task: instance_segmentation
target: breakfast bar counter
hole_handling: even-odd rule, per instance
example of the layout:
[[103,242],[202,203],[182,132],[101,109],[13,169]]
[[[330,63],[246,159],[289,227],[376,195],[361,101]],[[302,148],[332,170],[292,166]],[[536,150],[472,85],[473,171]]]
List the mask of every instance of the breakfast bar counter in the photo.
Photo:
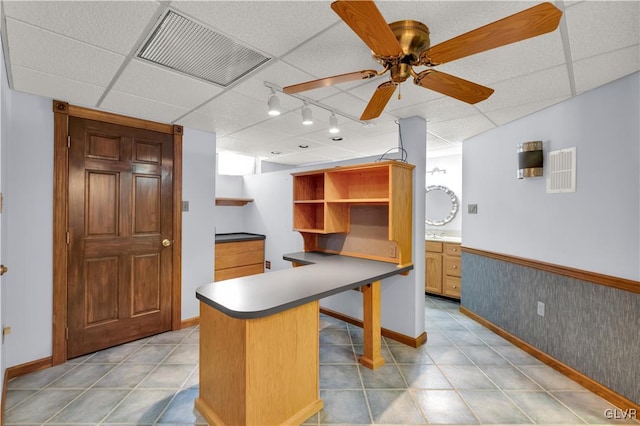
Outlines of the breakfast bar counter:
[[362,287],[364,310],[364,353],[359,362],[370,368],[377,368],[385,363],[380,353],[380,280],[398,274],[407,274],[413,265],[401,266],[393,263],[325,253],[301,252],[283,255],[285,259],[300,267],[206,284],[197,289],[196,296],[200,301],[200,394],[196,401],[196,408],[210,424],[231,425],[259,425],[300,424],[322,408],[322,401],[319,397],[319,299],[351,289]]

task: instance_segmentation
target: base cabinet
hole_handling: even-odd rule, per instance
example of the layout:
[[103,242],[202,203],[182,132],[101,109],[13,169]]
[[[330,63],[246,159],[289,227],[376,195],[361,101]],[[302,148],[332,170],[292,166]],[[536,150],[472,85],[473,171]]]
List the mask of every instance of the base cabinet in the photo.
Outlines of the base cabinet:
[[460,243],[447,243],[432,241],[426,241],[425,248],[425,292],[432,294],[442,295],[453,298],[460,299],[461,295],[461,268]]
[[215,268],[214,281],[218,281],[245,276],[264,273],[264,240],[250,240],[252,241],[218,242],[215,245]]

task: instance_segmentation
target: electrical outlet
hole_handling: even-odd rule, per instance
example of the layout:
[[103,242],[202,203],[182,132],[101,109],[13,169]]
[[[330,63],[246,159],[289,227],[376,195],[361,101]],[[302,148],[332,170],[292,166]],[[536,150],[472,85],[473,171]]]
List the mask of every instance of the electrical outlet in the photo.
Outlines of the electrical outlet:
[[545,316],[545,305],[543,302],[539,301],[537,303],[537,315],[543,317]]
[[468,213],[471,214],[477,214],[477,204],[468,204]]
[[182,211],[184,212],[188,212],[189,210],[189,201],[182,201]]
[[265,268],[267,269],[271,269],[271,262],[268,260],[266,260],[265,263]]

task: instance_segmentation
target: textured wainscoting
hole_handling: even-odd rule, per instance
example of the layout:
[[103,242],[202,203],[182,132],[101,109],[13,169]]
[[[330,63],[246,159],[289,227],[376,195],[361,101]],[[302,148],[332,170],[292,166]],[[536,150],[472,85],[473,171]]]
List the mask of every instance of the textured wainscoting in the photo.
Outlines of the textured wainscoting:
[[[462,252],[462,306],[521,339],[540,350],[636,403],[640,403],[640,318],[640,294],[608,287],[475,254]],[[545,304],[545,317],[537,316],[536,309],[538,300]]]

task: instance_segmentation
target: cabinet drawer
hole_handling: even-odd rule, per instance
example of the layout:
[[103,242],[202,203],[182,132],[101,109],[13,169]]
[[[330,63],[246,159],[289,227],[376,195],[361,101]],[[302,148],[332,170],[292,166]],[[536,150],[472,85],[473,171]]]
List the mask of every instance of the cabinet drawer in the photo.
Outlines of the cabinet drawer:
[[461,258],[452,256],[444,256],[444,261],[445,275],[459,277],[461,276]]
[[217,243],[215,247],[215,270],[255,264],[262,264],[264,260],[264,240],[256,240],[254,241],[247,241],[223,243]]
[[430,252],[442,253],[443,251],[443,244],[442,242],[438,242],[426,240],[425,243],[425,251]]
[[444,253],[451,256],[460,256],[460,244],[456,243],[444,243]]
[[264,271],[263,264],[262,263],[258,264],[250,265],[224,269],[216,269],[214,276],[214,281],[220,281],[228,279],[263,273]]
[[444,290],[444,294],[449,297],[460,298],[461,294],[461,278],[455,277],[447,276],[445,280]]

